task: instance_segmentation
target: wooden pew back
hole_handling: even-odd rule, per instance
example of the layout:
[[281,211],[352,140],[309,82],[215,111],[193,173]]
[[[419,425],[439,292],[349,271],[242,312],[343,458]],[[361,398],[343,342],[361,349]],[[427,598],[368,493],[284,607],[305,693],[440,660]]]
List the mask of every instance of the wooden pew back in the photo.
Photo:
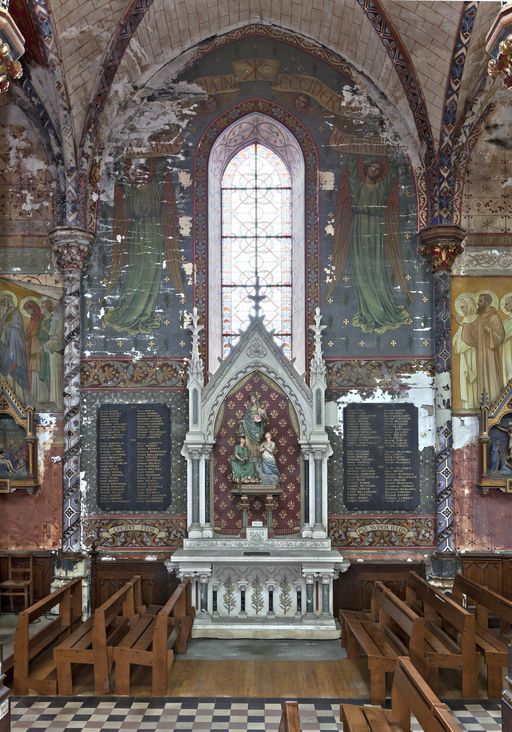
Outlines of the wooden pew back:
[[[28,694],[29,687],[42,694],[56,693],[57,689],[56,680],[48,678],[44,679],[33,678],[30,674],[30,663],[45,651],[55,645],[73,631],[81,621],[82,613],[82,579],[76,579],[67,583],[19,614],[14,639],[14,693],[20,695]],[[44,626],[33,636],[29,637],[30,625],[44,615],[53,612],[58,608],[55,618],[50,624]]]
[[461,574],[456,574],[452,594],[453,600],[462,606],[471,605],[475,605],[476,609],[475,613],[478,624],[488,628],[488,620],[489,612],[497,616],[507,624],[512,626],[512,601],[502,596],[486,587],[479,584]]
[[295,701],[287,701],[282,704],[282,713],[279,728],[279,732],[301,732],[300,721],[300,717],[298,703]]

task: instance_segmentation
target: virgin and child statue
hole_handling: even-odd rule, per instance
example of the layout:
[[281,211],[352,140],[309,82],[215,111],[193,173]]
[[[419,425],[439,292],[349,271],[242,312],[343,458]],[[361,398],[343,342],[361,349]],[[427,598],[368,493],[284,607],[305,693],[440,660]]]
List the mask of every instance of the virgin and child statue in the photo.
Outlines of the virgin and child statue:
[[235,447],[230,458],[233,482],[258,483],[265,485],[277,485],[281,479],[275,456],[276,450],[276,445],[272,438],[271,432],[267,430],[268,420],[267,413],[256,394],[251,394],[243,417],[239,425],[238,438],[239,442]]

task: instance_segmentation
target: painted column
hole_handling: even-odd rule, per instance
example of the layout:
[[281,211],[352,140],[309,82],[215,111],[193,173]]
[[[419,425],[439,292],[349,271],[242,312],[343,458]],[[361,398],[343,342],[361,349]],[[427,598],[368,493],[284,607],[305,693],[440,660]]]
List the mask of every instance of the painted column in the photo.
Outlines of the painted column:
[[50,233],[50,243],[58,265],[64,274],[64,360],[63,379],[64,413],[63,516],[63,540],[62,547],[64,551],[80,551],[80,444],[81,436],[80,413],[80,310],[81,276],[86,267],[91,248],[92,234],[82,229],[70,227],[58,227]]
[[436,452],[435,461],[436,479],[437,555],[450,557],[455,551],[453,521],[454,517],[452,458],[453,437],[452,426],[450,295],[450,274],[456,256],[463,251],[462,243],[465,233],[459,226],[445,224],[431,226],[420,231],[418,235],[423,246],[419,251],[431,261],[433,277],[434,319],[435,395]]

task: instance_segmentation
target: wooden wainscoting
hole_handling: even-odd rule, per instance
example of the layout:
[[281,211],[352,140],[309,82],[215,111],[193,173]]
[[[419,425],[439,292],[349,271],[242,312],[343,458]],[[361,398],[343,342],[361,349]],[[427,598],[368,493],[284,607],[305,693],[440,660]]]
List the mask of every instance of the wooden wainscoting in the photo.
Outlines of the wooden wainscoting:
[[460,555],[463,574],[470,579],[508,598],[512,599],[512,555],[508,554],[466,554]]
[[334,616],[338,617],[338,609],[361,610],[369,610],[374,583],[379,580],[383,582],[395,592],[400,598],[404,599],[406,582],[410,571],[414,571],[425,578],[425,566],[423,562],[410,562],[393,563],[365,562],[363,563],[352,563],[347,571],[341,575],[334,583],[334,594],[333,598],[334,610]]
[[[51,589],[51,584],[54,574],[55,560],[56,556],[55,552],[41,550],[37,551],[27,551],[19,551],[20,555],[30,553],[33,557],[33,603],[37,602],[50,593]],[[8,555],[15,556],[18,552],[14,551],[0,550],[0,582],[8,578]],[[19,599],[16,599],[15,609],[19,610],[22,605]]]
[[95,555],[91,564],[91,609],[94,610],[110,597],[125,583],[134,575],[140,575],[142,582],[142,599],[144,604],[149,605],[154,604],[163,606],[179,583],[179,579],[173,574],[169,574],[163,560],[147,561],[143,560],[117,559],[113,561],[101,561],[100,555]]

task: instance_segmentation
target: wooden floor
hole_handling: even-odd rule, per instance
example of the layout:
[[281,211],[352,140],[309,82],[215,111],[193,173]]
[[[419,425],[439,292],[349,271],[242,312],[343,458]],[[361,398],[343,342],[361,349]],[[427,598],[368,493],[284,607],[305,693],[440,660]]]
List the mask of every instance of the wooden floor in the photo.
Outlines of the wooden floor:
[[[171,697],[192,697],[197,698],[214,697],[261,698],[320,698],[369,699],[369,677],[365,662],[346,659],[334,661],[236,661],[232,660],[216,661],[176,659],[171,670],[167,693]],[[444,670],[440,674],[440,686],[438,694],[442,698],[461,699],[460,676],[457,672]],[[132,670],[130,695],[136,697],[147,697],[151,695],[151,679],[149,669],[139,668]],[[94,695],[94,685],[90,668],[83,666],[75,673],[75,694]],[[485,679],[482,673],[479,680],[478,698],[486,698]],[[110,683],[114,691],[114,673]]]

